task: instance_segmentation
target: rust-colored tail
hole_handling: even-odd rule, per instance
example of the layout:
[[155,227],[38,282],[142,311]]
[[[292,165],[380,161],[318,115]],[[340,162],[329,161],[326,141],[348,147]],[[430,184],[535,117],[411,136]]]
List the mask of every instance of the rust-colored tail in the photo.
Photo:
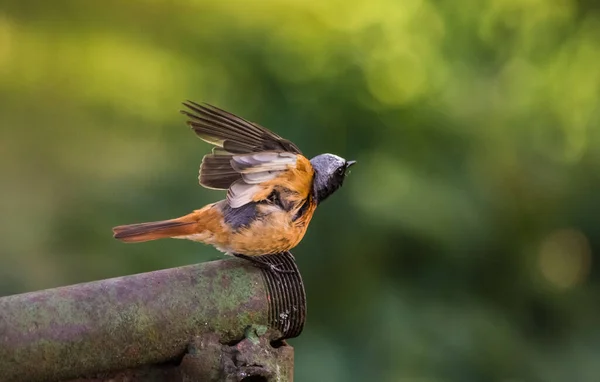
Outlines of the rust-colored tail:
[[142,242],[166,238],[189,235],[195,232],[198,221],[190,214],[180,218],[160,221],[118,226],[113,228],[114,238],[122,241],[128,243]]

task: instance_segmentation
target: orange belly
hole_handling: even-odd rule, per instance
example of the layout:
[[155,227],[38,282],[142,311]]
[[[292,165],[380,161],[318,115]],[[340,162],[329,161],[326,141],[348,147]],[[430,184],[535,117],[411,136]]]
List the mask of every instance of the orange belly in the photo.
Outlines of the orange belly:
[[229,253],[234,253],[255,256],[285,252],[295,247],[303,238],[307,230],[310,221],[315,209],[311,209],[294,222],[292,219],[292,214],[275,207],[269,206],[261,206],[262,212],[266,213],[261,218],[255,221],[248,227],[241,228],[230,233],[225,243],[218,243],[212,244],[216,247]]
[[[200,218],[197,232],[191,235],[179,236],[178,238],[196,241],[211,245],[220,251],[232,254],[241,254],[249,256],[257,256],[284,252],[292,249],[301,241],[305,234],[309,223],[312,218],[316,206],[312,204],[296,221],[292,220],[293,214],[274,206],[265,205],[259,207],[261,217],[254,221],[248,226],[237,229],[227,228],[222,218],[218,219],[211,219],[214,224],[201,224],[207,220]],[[210,211],[204,210],[202,214],[205,219],[208,215],[217,212],[218,208],[210,208]]]

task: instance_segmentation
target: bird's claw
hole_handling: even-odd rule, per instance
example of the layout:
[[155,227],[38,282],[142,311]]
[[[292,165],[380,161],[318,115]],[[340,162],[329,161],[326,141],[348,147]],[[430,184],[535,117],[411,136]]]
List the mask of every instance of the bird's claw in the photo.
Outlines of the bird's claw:
[[[274,274],[278,276],[280,274],[293,274],[297,272],[294,270],[289,270],[283,269],[274,264],[269,263],[249,256],[238,254],[234,254],[234,256],[244,259],[249,261],[256,266],[270,271]],[[283,263],[279,263],[280,266]]]
[[294,270],[290,270],[282,269],[273,264],[270,264],[269,262],[268,266],[269,270],[276,273],[291,274],[295,273],[295,271]]

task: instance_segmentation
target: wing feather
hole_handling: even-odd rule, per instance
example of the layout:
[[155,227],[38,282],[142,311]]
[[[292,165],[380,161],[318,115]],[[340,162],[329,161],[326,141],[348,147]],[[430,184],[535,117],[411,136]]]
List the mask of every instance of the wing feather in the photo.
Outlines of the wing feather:
[[255,123],[246,120],[209,104],[201,105],[191,101],[182,103],[189,109],[180,111],[189,118],[187,123],[196,133],[202,139],[210,143],[224,148],[232,153],[242,154],[251,152],[268,151],[283,151],[301,154],[300,149],[292,142]]
[[228,204],[233,208],[237,208],[261,198],[265,191],[262,185],[280,176],[283,172],[295,169],[298,158],[302,153],[296,145],[263,127],[211,105],[188,101],[183,103],[188,109],[181,112],[188,117],[188,125],[192,128],[199,138],[215,146],[211,154],[205,155],[200,166],[199,183],[206,188],[219,189],[228,189],[227,196]]
[[233,208],[238,208],[242,206],[252,202],[255,194],[260,188],[260,186],[246,183],[242,180],[238,180],[231,185],[228,190],[227,195],[227,200],[229,205]]
[[234,155],[231,160],[231,165],[233,169],[241,174],[241,179],[232,184],[230,188],[231,192],[226,195],[230,206],[241,205],[254,201],[256,195],[263,190],[262,183],[275,179],[282,173],[296,167],[297,155],[295,154],[283,152],[260,152],[243,155]]
[[[301,154],[299,148],[290,141],[283,138],[263,127],[211,105],[206,104],[202,105],[188,100],[184,104],[188,109],[181,112],[188,117],[188,124],[201,139],[216,146],[211,154],[205,156],[200,167],[199,182],[204,187],[215,189],[227,189],[236,181],[242,178],[240,172],[232,167],[233,156],[267,151],[272,153],[277,152],[287,152],[291,154]],[[284,168],[280,165],[279,170]]]

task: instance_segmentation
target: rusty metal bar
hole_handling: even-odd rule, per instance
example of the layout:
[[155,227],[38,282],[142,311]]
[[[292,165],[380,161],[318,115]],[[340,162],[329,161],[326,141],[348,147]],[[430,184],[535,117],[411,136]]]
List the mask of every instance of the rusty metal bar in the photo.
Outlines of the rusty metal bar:
[[246,261],[236,259],[224,260],[81,284],[0,298],[0,381],[56,381],[83,377],[97,373],[116,371],[170,362],[180,362],[190,356],[189,347],[199,336],[214,335],[221,344],[246,343],[249,328],[263,328],[268,342],[298,336],[303,328],[306,305],[302,281],[291,256],[264,256],[267,261],[297,272],[280,274],[258,268]]

